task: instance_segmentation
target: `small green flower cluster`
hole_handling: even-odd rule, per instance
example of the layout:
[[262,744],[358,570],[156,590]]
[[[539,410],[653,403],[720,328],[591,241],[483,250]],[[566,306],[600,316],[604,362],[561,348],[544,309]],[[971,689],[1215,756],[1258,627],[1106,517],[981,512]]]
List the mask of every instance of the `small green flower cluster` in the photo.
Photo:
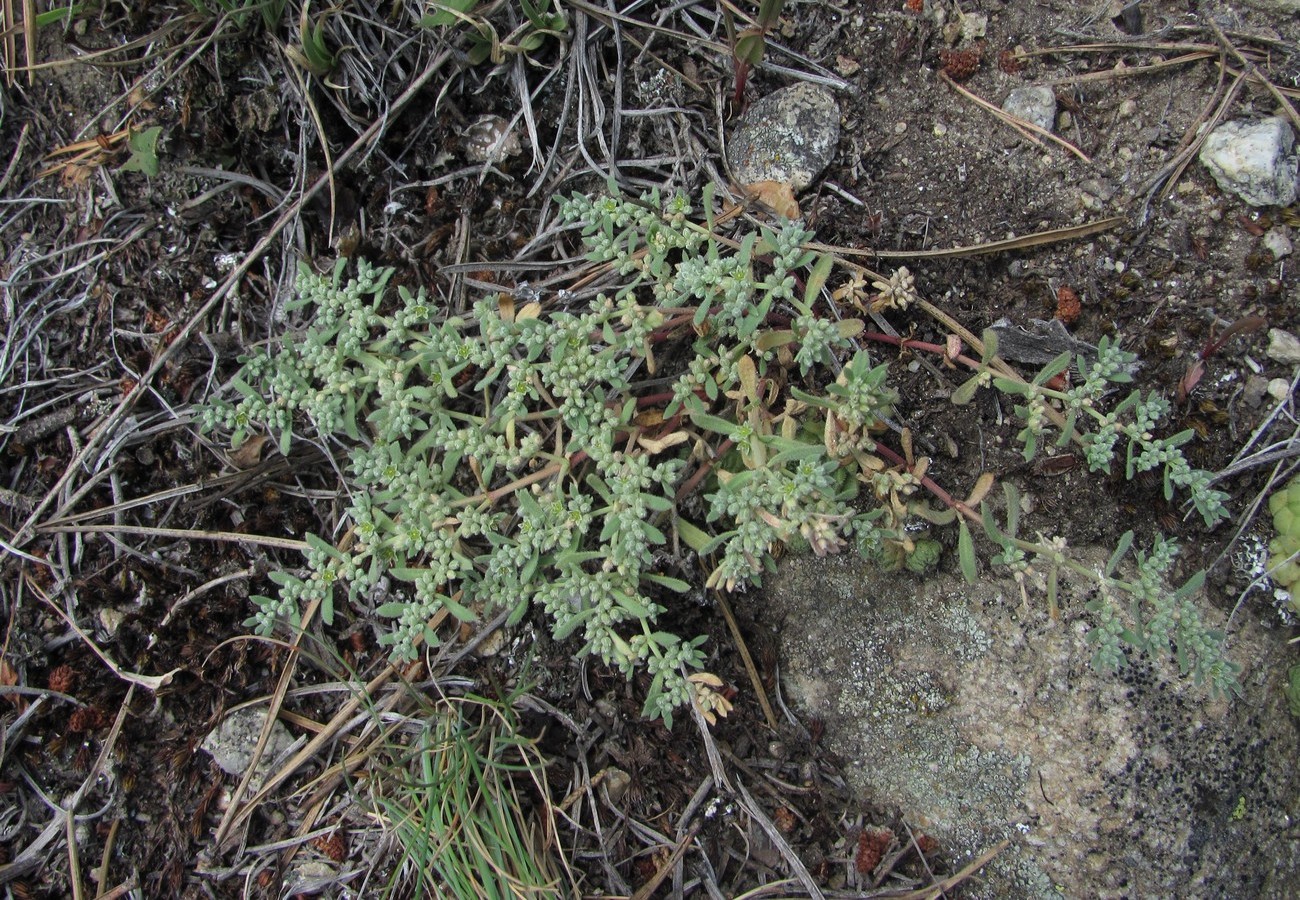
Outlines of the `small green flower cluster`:
[[[1023,454],[1027,462],[1035,457],[1041,441],[1050,429],[1049,402],[1059,402],[1066,421],[1059,431],[1058,446],[1064,446],[1076,437],[1075,428],[1091,472],[1110,472],[1120,438],[1126,439],[1126,478],[1131,479],[1140,473],[1162,468],[1165,499],[1172,500],[1177,489],[1185,491],[1209,528],[1227,518],[1226,494],[1211,487],[1211,474],[1191,467],[1180,448],[1195,436],[1191,429],[1161,439],[1152,433],[1171,409],[1168,401],[1153,392],[1145,397],[1135,390],[1108,412],[1102,412],[1103,398],[1113,385],[1129,383],[1137,356],[1103,336],[1094,362],[1080,353],[1076,360],[1080,381],[1064,389],[1047,386],[1071,367],[1072,355],[1064,352],[1028,384],[996,376],[991,381],[999,390],[1024,397],[1025,403],[1014,408],[1026,425],[1016,437],[1024,446]],[[973,388],[987,379],[988,370],[983,370],[953,395],[957,401],[968,400]],[[996,353],[996,341],[987,341],[993,348],[987,355]]]
[[[341,444],[347,459],[347,538],[338,548],[313,535],[304,571],[273,573],[279,595],[261,598],[249,625],[266,635],[281,621],[296,625],[307,602],[318,602],[327,625],[333,618],[336,593],[362,606],[387,579],[390,598],[375,610],[392,623],[382,639],[397,660],[414,658],[420,645],[438,643],[430,623],[441,610],[465,622],[484,610],[507,608],[516,622],[532,604],[546,611],[557,639],[580,635],[582,650],[630,676],[643,669],[652,679],[644,711],[667,720],[699,691],[689,672],[703,665],[702,637],[686,641],[655,627],[665,593],[688,591],[690,585],[663,572],[668,528],[678,528],[692,548],[721,554],[714,581],[734,588],[758,579],[776,543],[801,534],[817,548],[833,549],[849,531],[870,532],[872,517],[856,518],[837,465],[814,434],[805,442],[765,429],[754,398],[747,418],[719,418],[711,412],[742,388],[745,373],[776,367],[788,342],[804,369],[849,347],[845,328],[820,320],[794,291],[796,273],[812,260],[800,246],[810,236],[795,225],[746,237],[735,250],[692,223],[685,198],[574,198],[564,203],[564,217],[583,223],[591,259],[612,263],[624,279],[614,296],[598,295],[586,311],[551,311],[507,297],[484,298],[464,317],[440,314],[422,291],[386,290],[393,274],[360,261],[349,278],[342,260],[324,277],[302,265],[291,307],[304,312],[306,328],[242,359],[233,401],[217,400],[202,413],[203,428],[228,430],[236,446],[259,428],[275,434],[284,453],[296,438]],[[715,539],[675,519],[677,490],[695,442],[684,429],[688,418],[738,449],[704,482],[709,518],[723,528]],[[875,424],[893,395],[883,388],[884,366],[873,369],[859,350],[845,371],[868,375],[866,387],[846,382],[836,389],[855,429]],[[668,397],[632,380],[655,363],[650,350],[656,340],[695,333]],[[787,343],[762,346],[760,326],[777,303],[795,307],[798,319]],[[657,404],[658,435],[640,419]],[[675,315],[675,330],[656,334]]]
[[[1238,677],[1241,667],[1226,656],[1224,649],[1224,632],[1206,627],[1192,596],[1204,583],[1204,573],[1198,573],[1176,590],[1169,590],[1168,578],[1178,553],[1176,542],[1157,536],[1149,553],[1136,552],[1136,577],[1123,582],[1114,575],[1118,562],[1131,547],[1132,534],[1128,532],[1099,580],[1099,594],[1086,605],[1098,623],[1086,637],[1094,647],[1093,664],[1100,669],[1113,671],[1126,665],[1124,645],[1154,656],[1167,654],[1172,643],[1182,674],[1191,674],[1195,683],[1208,685],[1217,692],[1231,694],[1240,692]],[[1116,595],[1122,592],[1131,598],[1126,614]]]

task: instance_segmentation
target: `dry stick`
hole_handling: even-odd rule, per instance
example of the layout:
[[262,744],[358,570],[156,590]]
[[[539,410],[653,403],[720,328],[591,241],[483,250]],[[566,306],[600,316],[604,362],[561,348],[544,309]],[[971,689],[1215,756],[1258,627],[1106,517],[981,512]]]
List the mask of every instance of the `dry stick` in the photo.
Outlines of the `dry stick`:
[[375,141],[401,110],[410,102],[454,55],[449,48],[432,60],[426,68],[392,104],[387,114],[373,122],[297,200],[286,208],[247,255],[179,331],[169,345],[157,356],[129,394],[123,398],[93,436],[68,465],[63,474],[16,533],[12,541],[14,546],[21,547],[31,538],[37,522],[58,495],[106,440],[108,434],[118,427],[145,393],[153,378],[178,352],[212,310],[229,296],[258,259],[274,244],[280,234],[300,213],[304,205],[332,180],[347,162],[360,151]]
[[[1122,225],[1126,220],[1121,215],[1078,225],[1046,230],[1023,236],[1004,239],[973,245],[943,249],[910,251],[902,250],[880,250],[851,248],[813,242],[800,245],[805,249],[831,253],[841,256],[873,257],[885,259],[934,258],[948,258],[973,256],[1019,250],[1050,243],[1087,237]],[[888,280],[877,273],[866,269],[866,273],[879,280]]]
[[40,868],[40,860],[45,848],[67,821],[75,821],[77,808],[91,788],[98,783],[106,763],[113,753],[134,693],[134,685],[130,685],[113,724],[94,763],[76,792],[61,804],[53,820],[43,829],[41,834],[18,855],[10,864],[0,865],[0,886]]
[[[60,525],[70,525],[84,520],[99,518],[124,512],[134,508],[162,503],[195,493],[225,486],[247,478],[252,474],[257,474],[250,470],[239,470],[202,481],[165,489],[144,496],[127,499],[121,502],[77,513],[71,513],[48,521],[41,526],[41,530]],[[30,504],[29,509],[34,507],[36,501],[23,497]],[[0,495],[1,502],[4,495]]]
[[[240,810],[239,803],[250,784],[257,775],[257,771],[289,686],[300,651],[302,640],[312,619],[320,606],[322,600],[318,597],[312,600],[303,614],[289,649],[289,653],[269,704],[268,711],[259,734],[257,742],[245,771],[230,799],[221,824],[222,828],[226,827],[236,811]],[[260,792],[247,806],[252,809],[261,796]],[[219,836],[215,843],[220,844]]]
[[97,893],[96,900],[104,900],[111,895],[119,896],[126,891],[114,888],[115,892],[105,893],[110,865],[118,831],[122,821],[122,817],[116,817],[111,823],[101,858],[101,863],[94,877],[99,886]]
[[[301,839],[312,830],[330,795],[342,781],[368,761],[378,746],[388,739],[401,723],[395,723],[389,729],[375,732],[370,742],[324,771],[303,789],[316,785],[303,804],[308,810],[295,834]],[[400,700],[407,696],[406,691],[393,691],[374,707],[373,718],[377,721],[395,707]],[[286,869],[301,845],[294,844],[287,848],[280,861],[282,867]],[[330,725],[317,728],[318,735],[330,729]],[[445,609],[440,612],[445,617]]]
[[824,895],[802,861],[793,850],[781,832],[754,800],[741,781],[737,777],[736,784],[743,801],[744,808],[751,818],[755,821],[787,863],[791,873],[800,883],[812,898],[823,899]]
[[956,887],[976,873],[981,868],[1010,845],[1010,841],[1004,839],[973,860],[960,871],[937,883],[916,891],[901,895],[895,895],[896,900],[934,900]]
[[1041,141],[1037,140],[1034,135],[1045,137],[1073,154],[1085,163],[1091,164],[1091,159],[1081,150],[1071,143],[1057,136],[1050,131],[1016,116],[1010,114],[976,95],[955,82],[945,72],[939,71],[940,78],[949,86],[965,97],[988,111],[996,117],[1015,129],[1037,146],[1042,146]]
[[[304,764],[349,721],[361,706],[361,697],[370,695],[399,673],[396,665],[390,664],[385,670],[366,684],[364,692],[346,703],[326,725],[322,731],[313,738],[275,774],[269,777],[255,796],[242,808],[234,804],[230,806],[214,838],[213,844],[216,852],[224,851],[230,829],[250,815],[256,804],[260,802],[302,765]],[[408,680],[413,680],[421,664],[415,662],[403,675]]]
[[36,59],[37,53],[36,43],[37,21],[36,5],[34,0],[22,0],[23,12],[24,19],[23,24],[25,57],[28,63],[28,85],[34,85],[34,73],[30,68],[31,63]]
[[1206,16],[1207,21],[1219,42],[1242,66],[1244,75],[1261,82],[1282,108],[1296,129],[1300,131],[1300,117],[1295,108],[1276,86],[1270,80],[1259,73],[1257,68],[1228,38],[1212,17]]
[[125,670],[95,644],[91,639],[61,607],[37,584],[29,576],[24,575],[26,582],[30,589],[65,622],[68,626],[115,675],[132,686],[139,685],[154,693],[170,683],[174,675],[180,668],[175,668],[160,676],[145,675]]
[[1173,186],[1199,150],[1209,135],[1223,118],[1241,90],[1245,83],[1244,75],[1239,74],[1219,105],[1211,119],[1193,140],[1185,147],[1148,182],[1139,219],[1140,224],[1146,222],[1152,197],[1163,186],[1162,199],[1168,195]]
[[740,631],[736,620],[724,592],[715,588],[714,593],[735,643],[741,654],[745,666],[769,726],[774,732],[779,730],[779,722],[771,705],[759,674]]
[[1145,65],[1111,69],[1045,80],[1037,83],[1048,86],[1081,84],[1156,73],[1165,69],[1184,65],[1204,59],[1217,57],[1221,54],[1215,50],[1206,49],[1188,53],[1184,55],[1160,62]]
[[682,858],[700,830],[700,823],[696,822],[691,825],[687,832],[676,845],[669,856],[659,867],[650,880],[646,882],[631,896],[630,900],[649,900],[658,888],[675,867],[678,861]]
[[36,530],[41,533],[69,533],[74,534],[101,533],[182,539],[221,541],[292,550],[305,553],[311,548],[306,542],[292,539],[233,532],[162,528],[143,526],[76,524],[72,525],[60,525],[38,526]]
[[327,234],[327,243],[334,244],[334,230],[337,213],[337,196],[333,165],[328,141],[321,118],[309,91],[308,86],[297,66],[289,55],[288,48],[284,45],[280,45],[281,52],[284,57],[286,66],[292,73],[302,99],[316,128],[317,134],[325,163],[329,189],[329,222]]

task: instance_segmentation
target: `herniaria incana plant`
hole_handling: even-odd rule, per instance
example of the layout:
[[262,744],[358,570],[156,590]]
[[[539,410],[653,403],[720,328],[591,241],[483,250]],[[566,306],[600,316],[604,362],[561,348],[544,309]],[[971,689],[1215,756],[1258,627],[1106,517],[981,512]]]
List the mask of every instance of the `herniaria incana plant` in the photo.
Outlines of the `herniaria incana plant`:
[[[480,299],[467,314],[451,314],[434,306],[423,290],[387,289],[392,273],[360,261],[349,278],[343,260],[325,277],[302,265],[291,309],[302,310],[305,328],[243,358],[235,402],[216,400],[204,413],[204,428],[229,428],[234,446],[260,428],[278,435],[281,453],[303,434],[342,446],[347,459],[346,539],[336,544],[311,536],[305,572],[273,572],[279,596],[261,598],[249,624],[265,635],[281,620],[297,626],[304,603],[317,600],[328,625],[337,594],[360,606],[390,586],[376,613],[392,622],[383,639],[396,659],[413,658],[420,643],[438,643],[429,622],[440,609],[466,621],[483,611],[509,608],[516,623],[532,605],[545,610],[556,638],[581,637],[581,650],[627,674],[649,673],[644,713],[671,721],[673,710],[692,700],[709,716],[728,708],[715,677],[703,672],[702,638],[684,640],[657,625],[670,597],[691,589],[680,577],[692,550],[711,567],[706,586],[734,590],[758,581],[778,544],[797,542],[822,555],[849,545],[887,565],[923,570],[937,557],[938,543],[913,538],[918,516],[943,520],[919,498],[927,461],[888,453],[875,442],[898,398],[886,382],[887,370],[854,342],[863,322],[839,317],[823,298],[834,260],[803,249],[810,236],[795,222],[730,239],[719,234],[708,190],[702,225],[684,198],[573,197],[561,207],[564,218],[579,223],[590,258],[613,271],[618,287],[585,303],[563,290],[543,304],[524,290]],[[1185,667],[1222,688],[1236,672],[1221,653],[1221,636],[1202,627],[1187,588],[1174,592],[1163,581],[1176,549],[1160,540],[1128,582],[1114,574],[1131,534],[1104,574],[1070,562],[1059,539],[1018,537],[1013,495],[1007,529],[998,528],[986,507],[982,522],[1002,551],[994,560],[1024,577],[1035,560],[1052,573],[1071,571],[1096,583],[1097,663],[1112,667],[1124,661],[1120,643],[1158,652],[1173,634]],[[1089,463],[1098,463],[1122,432],[1144,453],[1154,438],[1114,426],[1115,417],[1089,443]],[[1043,433],[1036,407],[1054,400],[1036,379],[1025,408],[1029,436]],[[1177,447],[1160,444],[1161,462],[1174,467],[1171,485],[1187,484]],[[962,570],[976,571],[969,529],[960,521]],[[902,305],[884,290],[874,307]]]

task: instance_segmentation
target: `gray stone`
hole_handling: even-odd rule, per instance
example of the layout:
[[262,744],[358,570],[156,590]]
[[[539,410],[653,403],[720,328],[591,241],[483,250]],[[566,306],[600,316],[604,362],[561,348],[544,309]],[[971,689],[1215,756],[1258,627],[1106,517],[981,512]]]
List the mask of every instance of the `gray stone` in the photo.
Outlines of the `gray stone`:
[[1268,382],[1267,391],[1269,396],[1275,400],[1281,402],[1285,402],[1290,399],[1291,393],[1291,384],[1289,380],[1284,378],[1274,378]]
[[[849,555],[825,558],[787,557],[764,585],[764,615],[780,628],[784,696],[825,724],[825,741],[845,762],[849,780],[866,802],[898,809],[907,821],[937,838],[957,867],[1004,838],[1013,842],[962,895],[991,898],[1190,896],[1283,897],[1300,879],[1300,844],[1292,839],[1300,775],[1300,738],[1281,690],[1288,658],[1285,636],[1264,632],[1244,609],[1234,630],[1232,654],[1247,666],[1241,700],[1210,699],[1168,664],[1140,664],[1118,677],[1093,672],[1081,610],[1086,598],[1061,590],[1062,622],[1050,621],[1040,589],[1025,603],[1014,581],[989,579],[972,586],[949,574],[926,579],[883,573]],[[1080,558],[1086,565],[1105,565],[1105,552]]]
[[1279,260],[1293,253],[1293,246],[1289,233],[1290,229],[1285,226],[1275,226],[1267,231],[1261,240],[1262,247],[1270,252],[1274,258]]
[[1267,356],[1274,361],[1289,365],[1295,365],[1300,364],[1300,338],[1284,330],[1274,328],[1269,330],[1269,344],[1266,351]]
[[737,126],[727,146],[727,160],[733,175],[739,183],[748,185],[768,181],[790,184],[796,192],[805,189],[818,177],[834,157],[840,133],[840,110],[832,94],[825,88],[801,82],[778,91],[754,103]]
[[1259,207],[1291,204],[1297,197],[1296,157],[1292,153],[1295,137],[1289,123],[1279,116],[1259,121],[1236,120],[1219,126],[1208,136],[1198,156],[1222,190],[1236,195],[1250,205]]
[[1250,375],[1245,382],[1242,396],[1243,402],[1252,408],[1258,408],[1267,394],[1269,381],[1261,375]]
[[472,163],[498,163],[507,157],[519,155],[522,151],[520,140],[506,119],[496,115],[486,115],[478,119],[467,127],[462,137],[462,145],[466,158]]
[[1048,86],[1028,86],[1011,90],[1002,106],[1003,111],[1029,122],[1047,131],[1053,130],[1056,113],[1056,101],[1054,93]]
[[[217,765],[228,774],[241,777],[250,764],[268,711],[262,706],[242,708],[227,715],[218,728],[209,733],[202,742],[202,748],[211,754]],[[278,720],[273,723],[256,775],[251,783],[251,790],[257,790],[264,781],[277,757],[293,744],[293,737],[282,723]]]

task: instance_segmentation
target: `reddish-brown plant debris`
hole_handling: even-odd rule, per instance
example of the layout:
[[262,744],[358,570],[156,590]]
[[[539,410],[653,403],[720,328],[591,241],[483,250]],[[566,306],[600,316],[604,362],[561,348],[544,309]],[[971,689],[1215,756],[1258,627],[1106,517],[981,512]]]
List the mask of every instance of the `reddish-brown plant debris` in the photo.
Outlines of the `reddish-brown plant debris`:
[[939,842],[933,837],[927,834],[922,833],[915,836],[915,841],[922,854],[927,856],[936,852],[939,848]]
[[63,664],[56,667],[49,673],[48,684],[50,690],[60,693],[68,693],[76,686],[76,673],[70,665]]
[[96,730],[105,726],[108,722],[108,718],[105,712],[97,707],[89,706],[83,706],[73,711],[68,721],[68,730],[72,733],[82,733]]
[[347,846],[345,837],[341,832],[335,831],[328,835],[322,835],[313,840],[313,846],[324,855],[336,863],[341,863],[347,857]]
[[952,80],[958,82],[964,81],[973,75],[978,69],[981,62],[982,54],[979,48],[961,50],[945,49],[940,49],[939,54],[942,71]]
[[1057,302],[1056,317],[1066,324],[1074,324],[1081,312],[1081,301],[1079,295],[1071,288],[1067,286],[1062,286],[1056,291]]
[[1015,75],[1020,73],[1024,67],[1024,63],[1013,50],[1005,49],[1000,52],[998,59],[998,65],[1001,71],[1009,75]]
[[891,829],[880,827],[865,827],[859,836],[855,858],[855,868],[859,874],[868,875],[877,867],[894,841],[895,835]]

